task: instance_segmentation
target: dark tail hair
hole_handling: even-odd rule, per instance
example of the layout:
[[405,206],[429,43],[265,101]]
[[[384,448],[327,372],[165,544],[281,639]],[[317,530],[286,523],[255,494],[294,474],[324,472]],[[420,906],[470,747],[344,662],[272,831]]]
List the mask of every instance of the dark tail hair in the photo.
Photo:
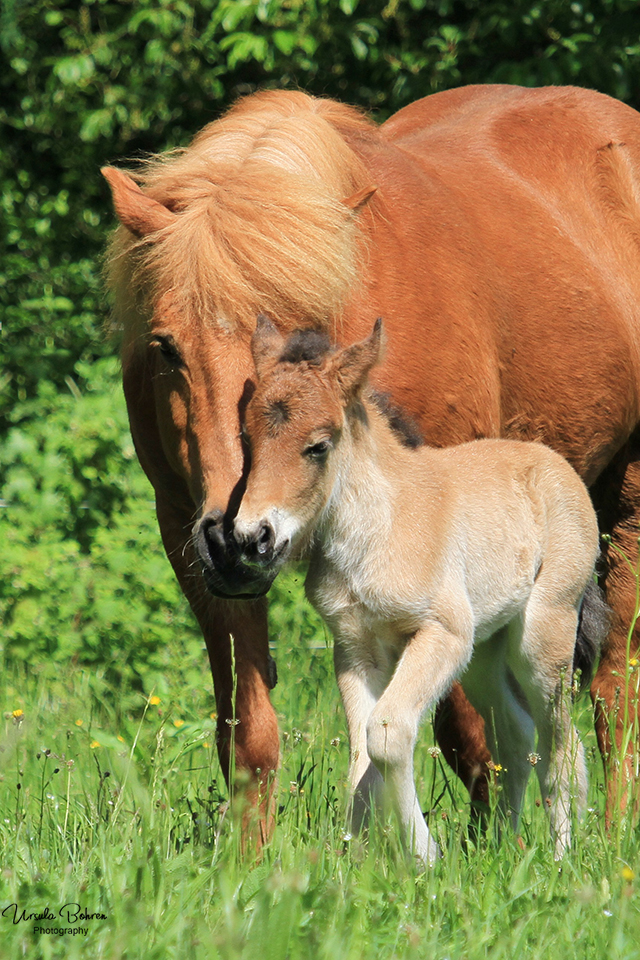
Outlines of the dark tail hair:
[[611,611],[605,600],[604,593],[600,587],[592,579],[588,584],[584,594],[579,614],[577,636],[573,664],[573,674],[580,670],[579,692],[584,691],[590,684],[595,664],[599,656],[611,622]]

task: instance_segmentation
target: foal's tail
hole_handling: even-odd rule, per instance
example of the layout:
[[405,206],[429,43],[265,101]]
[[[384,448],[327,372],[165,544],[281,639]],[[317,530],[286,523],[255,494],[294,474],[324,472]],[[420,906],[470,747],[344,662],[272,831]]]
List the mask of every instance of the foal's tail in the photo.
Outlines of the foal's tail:
[[579,613],[579,617],[576,644],[574,652],[573,673],[580,670],[579,687],[579,692],[582,692],[589,686],[594,668],[610,626],[611,611],[605,600],[604,591],[591,579],[586,588]]

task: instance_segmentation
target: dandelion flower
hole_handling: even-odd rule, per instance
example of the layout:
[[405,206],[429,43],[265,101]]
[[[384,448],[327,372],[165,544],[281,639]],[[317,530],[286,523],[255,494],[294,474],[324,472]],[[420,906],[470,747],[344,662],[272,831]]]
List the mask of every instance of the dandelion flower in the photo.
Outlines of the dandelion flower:
[[175,727],[179,729],[180,728],[184,725],[185,721],[182,719],[177,719],[173,721]]
[[157,695],[154,695],[149,698],[149,705],[154,706],[160,704],[161,700]]
[[624,865],[621,872],[622,876],[625,881],[629,882],[633,881],[635,875],[633,870],[628,866]]
[[95,749],[101,746],[101,745],[98,740],[93,740],[90,745],[90,749]]
[[81,727],[82,726],[84,722],[83,719],[78,719],[75,721],[75,725],[79,727]]

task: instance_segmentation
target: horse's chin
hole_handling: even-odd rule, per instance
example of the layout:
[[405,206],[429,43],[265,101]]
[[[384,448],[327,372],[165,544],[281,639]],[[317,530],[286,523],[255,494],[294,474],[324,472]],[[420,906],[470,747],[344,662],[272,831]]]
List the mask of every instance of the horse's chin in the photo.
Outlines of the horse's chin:
[[244,572],[234,571],[229,575],[223,577],[216,571],[203,567],[203,578],[208,592],[216,598],[228,600],[255,600],[265,596],[268,592],[277,574],[277,570],[266,576],[262,571],[258,575],[256,571]]

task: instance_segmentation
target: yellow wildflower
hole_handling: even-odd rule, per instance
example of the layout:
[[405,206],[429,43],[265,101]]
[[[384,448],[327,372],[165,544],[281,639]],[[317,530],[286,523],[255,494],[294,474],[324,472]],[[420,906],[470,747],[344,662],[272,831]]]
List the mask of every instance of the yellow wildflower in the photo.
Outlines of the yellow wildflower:
[[92,749],[95,749],[101,746],[99,742],[97,740],[93,740],[90,745],[91,750]]
[[633,870],[628,866],[624,865],[621,872],[622,876],[625,881],[629,882],[633,881],[635,875]]
[[185,721],[182,719],[177,719],[173,721],[175,727],[179,729],[179,728],[183,726]]
[[149,705],[154,706],[158,705],[161,701],[161,699],[156,695],[154,695],[149,698]]

